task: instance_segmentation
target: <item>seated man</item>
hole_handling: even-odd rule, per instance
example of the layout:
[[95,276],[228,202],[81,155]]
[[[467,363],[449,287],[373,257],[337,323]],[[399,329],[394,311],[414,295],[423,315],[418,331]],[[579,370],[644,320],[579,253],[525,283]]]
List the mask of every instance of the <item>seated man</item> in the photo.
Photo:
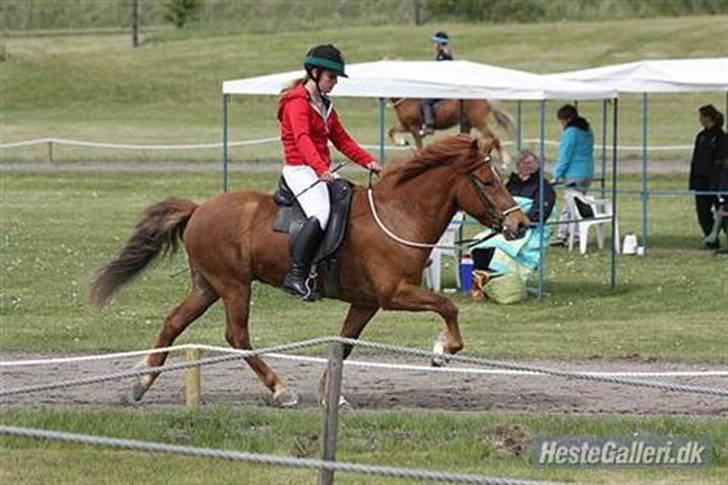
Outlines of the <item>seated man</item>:
[[[525,281],[529,273],[537,269],[540,264],[540,246],[541,236],[537,227],[533,227],[521,241],[507,241],[501,237],[496,237],[475,246],[471,250],[474,264],[473,297],[477,300],[485,298],[484,288],[490,278],[501,278],[499,282],[493,281],[495,286],[516,288],[518,294],[525,295]],[[516,164],[517,172],[512,174],[507,182],[506,187],[526,213],[533,225],[539,223],[539,169],[538,158],[533,152],[526,150],[519,154]],[[555,202],[555,193],[550,183],[544,179],[544,222],[551,216]],[[548,241],[551,232],[549,226],[544,226],[544,241]],[[485,237],[488,229],[475,237]]]

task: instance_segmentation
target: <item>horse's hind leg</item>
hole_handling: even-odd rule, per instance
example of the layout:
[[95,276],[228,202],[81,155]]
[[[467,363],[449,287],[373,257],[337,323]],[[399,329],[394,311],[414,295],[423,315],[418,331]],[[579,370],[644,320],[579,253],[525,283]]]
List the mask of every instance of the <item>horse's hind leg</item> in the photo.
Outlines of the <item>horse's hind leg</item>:
[[[233,348],[245,350],[252,350],[248,328],[249,309],[251,290],[250,283],[243,283],[236,281],[233,285],[228,285],[222,297],[225,307],[227,324],[226,325],[226,339]],[[264,361],[260,356],[252,356],[244,359],[267,388],[273,393],[273,400],[275,404],[284,407],[295,406],[298,402],[298,396],[287,388],[280,379]]]
[[[184,331],[187,326],[202,315],[219,298],[217,294],[200,276],[193,276],[195,287],[176,308],[170,312],[165,321],[154,347],[159,348],[171,346],[176,338]],[[135,401],[139,401],[160,374],[156,373],[140,376],[133,388],[132,395]],[[168,355],[167,351],[147,355],[136,367],[155,367],[163,365]]]

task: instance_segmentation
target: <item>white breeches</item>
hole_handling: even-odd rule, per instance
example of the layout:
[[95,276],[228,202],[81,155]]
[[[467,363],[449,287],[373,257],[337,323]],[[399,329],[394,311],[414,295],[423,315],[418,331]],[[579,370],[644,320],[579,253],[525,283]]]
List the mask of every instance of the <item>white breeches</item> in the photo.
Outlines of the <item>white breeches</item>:
[[307,217],[316,217],[321,225],[322,230],[325,230],[330,216],[330,204],[327,184],[323,181],[308,189],[313,184],[319,179],[315,172],[311,167],[303,165],[284,165],[282,173],[285,180],[292,192],[296,195],[306,190],[307,191],[298,197],[298,201]]

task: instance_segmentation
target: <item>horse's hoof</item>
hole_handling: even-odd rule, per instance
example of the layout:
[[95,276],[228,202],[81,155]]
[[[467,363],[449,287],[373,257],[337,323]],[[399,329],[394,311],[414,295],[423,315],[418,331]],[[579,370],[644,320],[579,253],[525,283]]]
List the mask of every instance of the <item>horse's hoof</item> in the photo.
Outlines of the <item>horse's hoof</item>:
[[281,391],[277,392],[273,395],[273,402],[275,406],[283,408],[288,408],[295,407],[299,402],[299,396],[294,392],[286,389]]
[[147,389],[142,383],[138,382],[136,383],[135,383],[132,389],[132,396],[133,400],[137,402],[141,400],[145,393],[146,393]]
[[449,362],[449,356],[446,354],[440,354],[442,355],[433,356],[431,359],[431,366],[434,367],[442,367],[446,366]]
[[[351,408],[351,405],[347,399],[342,395],[340,395],[339,398],[338,408],[340,409]],[[322,407],[326,407],[326,401],[327,400],[323,399],[319,402]]]
[[449,363],[449,357],[445,350],[445,345],[446,337],[443,333],[438,338],[434,343],[432,353],[436,355],[431,356],[431,366],[436,367],[443,367]]

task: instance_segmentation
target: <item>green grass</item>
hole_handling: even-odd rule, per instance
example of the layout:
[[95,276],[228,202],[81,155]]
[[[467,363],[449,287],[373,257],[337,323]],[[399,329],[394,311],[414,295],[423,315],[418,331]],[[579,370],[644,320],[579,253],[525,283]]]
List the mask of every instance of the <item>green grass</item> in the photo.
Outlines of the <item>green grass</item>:
[[[385,59],[429,59],[433,55],[428,40],[432,26],[385,26],[274,33],[269,34],[236,34],[211,36],[190,32],[170,37],[160,33],[139,50],[131,48],[128,36],[118,35],[5,38],[8,59],[0,64],[0,136],[4,142],[46,137],[129,143],[186,143],[219,141],[221,137],[221,81],[295,69],[307,47],[323,40],[334,42],[342,48],[349,63]],[[456,57],[542,73],[589,67],[648,58],[728,56],[727,16],[637,20],[494,25],[448,24],[440,26],[452,34]],[[651,97],[649,143],[660,145],[691,145],[698,129],[696,108],[710,102],[722,109],[726,99],[718,93],[681,95],[655,95]],[[234,98],[231,108],[231,139],[236,140],[266,137],[277,134],[276,103],[273,97],[243,96]],[[56,160],[219,160],[220,150],[178,151],[166,152],[55,147]],[[336,103],[350,131],[362,142],[375,143],[378,139],[377,103],[373,100],[340,99]],[[638,144],[640,137],[640,96],[624,96],[620,105],[620,143]],[[280,159],[280,148],[275,144],[233,149],[234,160]],[[45,160],[46,147],[4,149],[0,155],[2,161]],[[524,104],[524,138],[538,137],[538,105]],[[554,114],[561,101],[548,102],[547,139],[558,139],[560,129]],[[600,103],[584,102],[579,105],[600,134]],[[688,160],[690,151],[654,152],[654,157]],[[515,114],[514,103],[505,102],[506,109]],[[394,113],[388,109],[388,125]]]
[[[343,461],[486,475],[587,483],[721,483],[728,468],[728,421],[716,418],[593,416],[524,416],[493,413],[397,412],[393,411],[373,412],[362,411],[341,415],[336,459]],[[320,457],[321,413],[314,411],[294,411],[242,408],[208,407],[202,412],[177,411],[95,410],[80,411],[68,409],[5,410],[0,413],[3,424],[158,442],[311,458]],[[214,460],[150,455],[125,451],[3,437],[0,441],[0,476],[4,483],[32,484],[51,483],[152,483],[219,484],[226,483],[301,484],[314,482],[317,472],[229,463]],[[565,435],[607,438],[650,436],[701,438],[712,443],[711,466],[690,468],[665,467],[607,468],[534,467],[531,463],[530,444],[534,437],[556,437]],[[336,483],[412,483],[404,481],[340,473]]]
[[[87,287],[96,270],[120,249],[145,206],[174,194],[202,200],[219,192],[220,174],[162,173],[40,174],[2,173],[0,300],[0,350],[77,351],[128,350],[150,346],[165,315],[189,289],[183,255],[146,273],[103,312],[92,311],[87,304]],[[533,300],[513,306],[474,303],[462,295],[455,295],[468,353],[493,357],[615,358],[636,356],[666,360],[728,362],[728,340],[724,318],[728,284],[726,258],[697,249],[700,240],[691,198],[651,198],[650,203],[651,250],[648,257],[619,257],[617,290],[608,288],[609,252],[592,249],[584,256],[559,248],[547,251],[546,298],[541,304]],[[346,304],[335,301],[310,306],[265,285],[255,285],[250,325],[254,345],[258,347],[337,333],[346,311]],[[428,313],[380,312],[364,333],[367,339],[424,348],[443,325],[437,315]],[[186,331],[179,341],[224,345],[222,304],[218,304]],[[234,173],[232,187],[273,191],[277,175],[273,173]],[[639,230],[639,198],[624,196],[618,206],[622,234]],[[679,176],[653,177],[651,188],[684,187],[685,181]],[[637,179],[631,176],[623,179],[623,187],[636,187]],[[453,284],[454,272],[445,268],[445,286]]]

